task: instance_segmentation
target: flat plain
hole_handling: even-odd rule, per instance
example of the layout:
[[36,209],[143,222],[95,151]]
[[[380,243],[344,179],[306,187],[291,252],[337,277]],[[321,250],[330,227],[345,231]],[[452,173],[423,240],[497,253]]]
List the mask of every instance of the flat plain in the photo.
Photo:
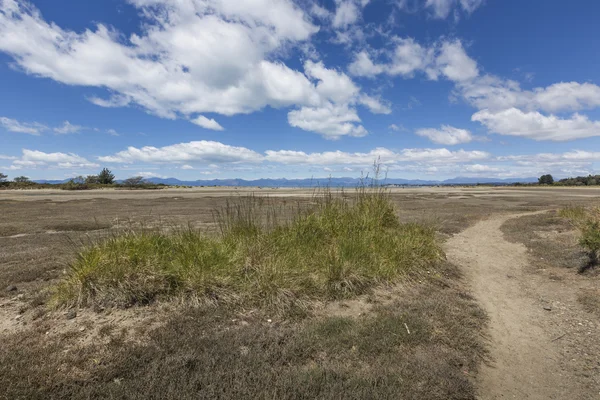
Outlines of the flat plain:
[[[80,248],[128,229],[168,229],[185,226],[211,233],[218,231],[213,214],[224,202],[252,194],[285,205],[307,205],[313,200],[313,189],[232,188],[204,188],[149,190],[97,190],[73,192],[48,190],[0,190],[0,387],[8,388],[5,398],[374,398],[592,399],[600,397],[600,286],[597,272],[577,273],[584,256],[577,245],[577,232],[555,212],[568,205],[590,206],[600,202],[600,188],[477,187],[390,188],[399,221],[433,224],[447,257],[437,279],[415,278],[396,286],[382,286],[359,298],[327,302],[311,308],[310,315],[292,318],[268,313],[250,307],[232,310],[174,301],[127,308],[59,308],[51,306],[52,291],[63,279]],[[352,189],[346,190],[335,194],[352,196]]]

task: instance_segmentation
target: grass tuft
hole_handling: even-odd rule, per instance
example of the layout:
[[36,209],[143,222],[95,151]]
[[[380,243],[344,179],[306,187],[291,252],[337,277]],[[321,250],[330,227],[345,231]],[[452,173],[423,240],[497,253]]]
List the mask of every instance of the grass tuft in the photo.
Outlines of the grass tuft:
[[415,223],[400,223],[388,193],[383,188],[362,186],[352,195],[335,195],[329,188],[317,191],[310,206],[277,206],[267,198],[251,196],[230,202],[214,213],[221,233],[212,236],[191,228],[163,232],[159,230],[131,230],[83,248],[70,267],[67,279],[58,287],[54,299],[58,305],[87,306],[98,303],[122,306],[149,303],[161,298],[182,297],[199,301],[260,306],[284,311],[308,301],[345,298],[363,293],[378,283],[390,283],[422,269],[429,268],[443,256],[433,227]]

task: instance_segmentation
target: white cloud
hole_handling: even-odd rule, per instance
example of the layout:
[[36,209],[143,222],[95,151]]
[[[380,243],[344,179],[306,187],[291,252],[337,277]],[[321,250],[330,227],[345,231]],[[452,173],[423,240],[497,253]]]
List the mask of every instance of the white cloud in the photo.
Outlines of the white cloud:
[[438,42],[429,47],[424,47],[411,38],[394,38],[395,48],[384,53],[387,60],[382,63],[375,63],[365,51],[355,54],[355,58],[348,68],[349,72],[356,76],[372,77],[383,73],[393,76],[413,77],[416,72],[424,73],[429,80],[437,80],[441,76],[455,82],[469,81],[477,77],[479,73],[477,62],[468,56],[460,40]]
[[[177,112],[185,114],[213,111],[228,115],[253,111],[268,105],[277,106],[297,100],[270,98],[267,89],[271,76],[263,73],[272,63],[264,59],[287,43],[307,40],[318,28],[310,23],[302,11],[288,0],[256,0],[250,3],[228,0],[204,2],[193,0],[182,0],[176,3],[164,1],[133,1],[134,5],[142,10],[147,19],[142,35],[133,35],[123,42],[116,33],[100,23],[95,29],[78,34],[45,22],[35,8],[18,4],[13,0],[4,0],[0,9],[0,49],[12,55],[24,72],[50,78],[66,84],[109,88],[115,94],[109,100],[91,99],[94,103],[106,106],[119,106],[131,101],[162,117],[175,117]],[[284,71],[293,79],[298,76],[286,66]]]
[[333,27],[337,29],[346,29],[350,25],[354,24],[360,18],[362,9],[368,4],[370,0],[335,0],[336,8],[332,23]]
[[472,134],[468,130],[456,128],[448,125],[442,125],[441,129],[426,128],[417,130],[416,134],[420,136],[425,137],[435,143],[445,145],[454,145],[471,142],[473,138]]
[[465,98],[467,102],[480,109],[503,110],[513,107],[528,110],[540,110],[548,112],[573,111],[595,108],[600,106],[600,86],[591,83],[561,82],[545,87],[538,87],[531,90],[523,90],[517,82],[510,80],[506,80],[490,75],[486,75],[474,80],[460,83],[457,88],[457,94]]
[[324,20],[331,18],[332,14],[330,11],[323,7],[315,3],[311,7],[310,11],[311,15]]
[[321,107],[305,107],[288,113],[288,121],[290,125],[308,131],[317,132],[327,139],[338,139],[343,136],[348,136],[361,137],[369,134],[363,126],[359,124],[361,121],[355,109],[347,106],[340,106],[330,103]]
[[440,52],[436,60],[436,66],[440,73],[452,81],[457,82],[466,81],[477,77],[479,74],[477,63],[467,55],[461,42],[457,40],[452,42],[444,42],[441,47]]
[[463,150],[453,151],[443,148],[440,149],[406,149],[401,152],[402,156],[401,161],[416,161],[434,163],[445,163],[452,162],[457,163],[488,159],[492,156],[488,153],[483,151],[467,151]]
[[439,19],[446,19],[450,14],[452,10],[460,6],[464,12],[470,14],[473,12],[483,4],[483,0],[426,0],[425,7],[431,10],[433,17]]
[[191,162],[208,163],[221,163],[258,162],[262,160],[262,155],[243,147],[235,147],[212,141],[192,141],[194,142],[182,143],[159,148],[148,146],[140,148],[130,147],[126,150],[119,152],[114,155],[110,156],[99,157],[99,161],[111,163],[132,163],[139,162],[163,164],[168,163],[187,163]]
[[48,130],[49,128],[42,124],[36,122],[32,123],[26,123],[20,122],[16,120],[5,117],[0,117],[0,125],[10,132],[23,133],[38,136],[43,132]]
[[137,177],[137,176],[141,177],[145,179],[153,178],[157,178],[164,179],[168,177],[161,175],[160,175],[155,172],[138,172],[134,175]]
[[206,129],[219,131],[223,131],[224,129],[218,122],[213,119],[208,119],[208,118],[201,115],[196,118],[191,120],[190,122],[191,122]]
[[63,125],[59,127],[53,129],[55,133],[60,134],[72,134],[80,132],[83,128],[82,126],[76,125],[71,124],[69,121],[64,121]]
[[183,170],[193,170],[194,168],[193,166],[186,164],[184,165],[182,165],[181,168]]
[[[211,112],[227,116],[258,111],[268,106],[274,107],[321,108],[332,102],[341,108],[358,103],[360,90],[346,74],[325,67],[322,62],[306,61],[303,73],[292,69],[277,59],[293,47],[305,48],[311,36],[319,30],[306,13],[291,0],[180,0],[176,2],[165,0],[130,0],[131,4],[140,10],[145,20],[140,33],[127,37],[101,23],[80,33],[64,29],[55,24],[46,22],[39,11],[32,5],[14,0],[3,0],[0,4],[0,50],[12,56],[16,64],[25,73],[71,85],[101,88],[108,91],[108,98],[93,96],[88,98],[92,103],[105,107],[121,107],[134,104],[159,117],[193,119],[202,126],[217,130],[221,128],[215,121],[196,116]],[[338,0],[338,12],[346,2],[362,9],[368,0]],[[366,105],[375,112],[384,112],[386,108],[370,99]],[[337,19],[347,26],[354,17],[347,13]],[[310,11],[326,18],[326,10],[314,6]]]
[[358,101],[361,104],[367,107],[372,113],[377,114],[391,114],[392,111],[390,105],[386,102],[382,101],[379,97],[374,97],[363,94],[359,96]]
[[111,136],[117,137],[121,135],[114,129],[109,129],[105,132]]
[[494,112],[487,110],[483,110],[476,113],[472,116],[472,120],[479,122],[488,128],[491,132],[503,135],[518,136],[538,140],[565,141],[596,136],[600,136],[600,121],[591,121],[587,116],[576,114],[567,119],[560,118],[554,115],[547,116],[535,111],[525,112],[515,108],[511,108],[503,111]]
[[21,158],[14,160],[10,168],[11,170],[45,168],[51,169],[56,168],[66,169],[79,168],[96,168],[100,165],[89,161],[85,158],[73,153],[63,153],[59,152],[51,153],[47,153],[35,150],[23,149]]
[[407,131],[406,127],[402,126],[404,125],[391,124],[388,128],[390,130],[397,132],[403,132]]
[[323,98],[338,103],[347,103],[358,94],[360,90],[347,75],[334,69],[326,69],[322,62],[315,62],[308,60],[304,66],[306,74],[317,81],[316,90]]
[[349,65],[348,70],[353,76],[373,77],[382,73],[386,70],[383,65],[375,65],[367,52],[363,50],[356,54],[353,62]]
[[451,151],[447,149],[405,149],[399,152],[395,152],[386,148],[377,148],[367,153],[351,153],[339,151],[316,153],[307,153],[299,151],[282,150],[278,151],[270,150],[266,152],[266,161],[288,164],[300,165],[304,164],[311,165],[352,165],[367,166],[372,165],[374,160],[379,160],[384,164],[400,162],[435,163],[462,163],[487,159],[491,157],[489,153],[478,151],[467,151],[461,150],[455,151]]
[[0,160],[16,160],[17,158],[18,157],[4,155],[0,154]]

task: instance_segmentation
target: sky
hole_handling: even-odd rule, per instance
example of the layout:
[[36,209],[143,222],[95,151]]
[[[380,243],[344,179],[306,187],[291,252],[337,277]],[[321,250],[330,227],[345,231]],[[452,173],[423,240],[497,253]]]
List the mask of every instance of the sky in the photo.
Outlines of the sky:
[[42,1],[0,0],[0,173],[34,179],[62,179],[96,173],[106,166],[119,178],[138,176],[182,179],[358,177],[378,161],[389,177],[426,180],[460,177],[523,178],[550,173],[559,178],[600,173],[600,2],[596,0],[349,0],[67,0]]

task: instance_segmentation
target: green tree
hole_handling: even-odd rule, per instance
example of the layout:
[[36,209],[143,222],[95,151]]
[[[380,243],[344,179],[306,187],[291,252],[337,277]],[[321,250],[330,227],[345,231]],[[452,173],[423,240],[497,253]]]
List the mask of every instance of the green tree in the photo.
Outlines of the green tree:
[[552,185],[554,182],[554,178],[549,174],[545,174],[547,175],[542,175],[539,179],[539,184],[544,185]]
[[19,183],[29,183],[31,182],[29,178],[25,176],[21,176],[14,178],[14,182]]
[[114,182],[115,177],[112,173],[111,171],[106,168],[104,168],[98,176],[98,182],[101,184],[113,184]]
[[82,176],[78,176],[73,178],[70,180],[71,183],[79,185],[84,184],[86,179]]
[[0,173],[0,183],[6,182],[6,181],[8,177],[6,174]]
[[137,177],[133,177],[126,179],[123,183],[124,185],[128,187],[134,187],[142,185],[145,183],[144,178],[140,176],[135,176]]
[[88,184],[96,184],[100,183],[99,180],[100,180],[98,175],[88,175],[85,179],[85,183]]

